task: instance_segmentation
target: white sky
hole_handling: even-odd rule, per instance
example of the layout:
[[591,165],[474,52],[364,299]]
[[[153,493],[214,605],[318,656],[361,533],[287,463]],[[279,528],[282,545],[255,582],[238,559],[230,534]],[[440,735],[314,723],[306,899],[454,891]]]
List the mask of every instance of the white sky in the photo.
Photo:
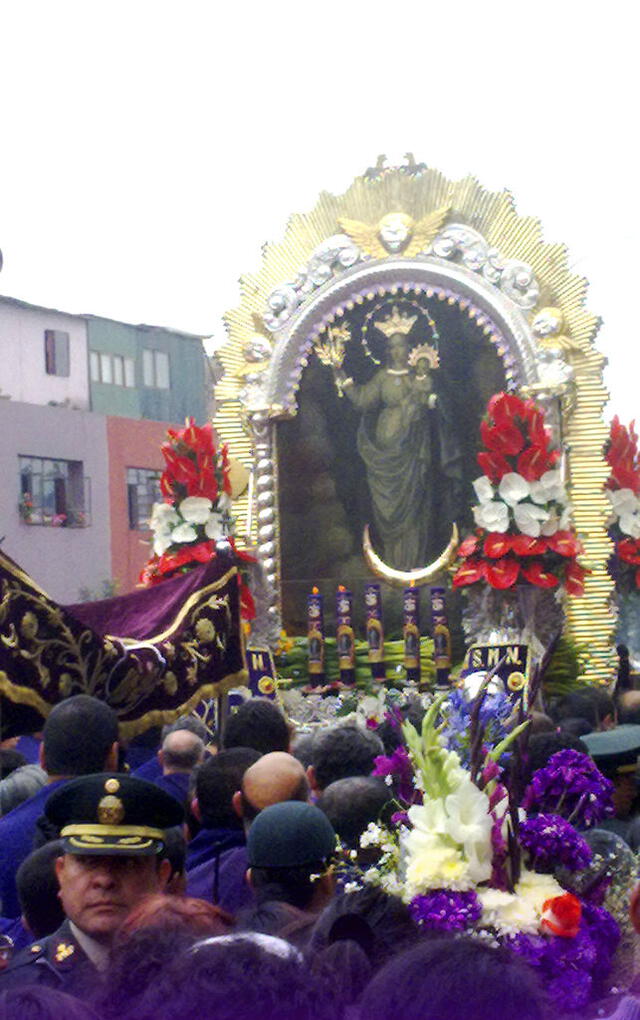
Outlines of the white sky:
[[237,1],[159,0],[0,0],[0,244],[5,260],[0,292],[39,304],[222,336],[222,313],[238,301],[237,277],[257,266],[262,242],[281,237],[290,212],[310,210],[322,188],[339,193],[382,152],[399,159],[406,150],[455,179],[471,172],[489,189],[510,188],[520,212],[541,218],[546,239],[569,244],[571,266],[591,280],[589,306],[605,320],[598,344],[610,359],[611,410],[627,422],[638,412],[638,243],[640,236],[638,137],[638,17],[635,4],[621,0],[591,5],[581,0],[538,0],[536,4],[497,0],[395,0]]

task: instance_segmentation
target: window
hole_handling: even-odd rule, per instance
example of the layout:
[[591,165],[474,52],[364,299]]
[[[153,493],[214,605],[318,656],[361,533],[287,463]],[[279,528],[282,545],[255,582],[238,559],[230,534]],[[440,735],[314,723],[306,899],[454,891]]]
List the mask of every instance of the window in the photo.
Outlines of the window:
[[143,468],[127,468],[127,494],[129,525],[130,530],[146,530],[152,511],[153,503],[162,500],[159,484],[161,474],[159,470]]
[[92,382],[100,382],[100,361],[99,354],[94,351],[90,351],[90,377]]
[[102,352],[90,351],[89,355],[90,361],[90,376],[92,382],[100,382],[106,384],[112,384],[129,388],[135,388],[135,368],[133,358]]
[[86,527],[90,522],[90,480],[83,475],[83,462],[19,455],[20,514],[25,524],[73,527]]
[[45,346],[45,369],[47,374],[62,376],[69,376],[70,372],[69,347],[69,333],[56,330],[45,330],[44,336]]
[[162,389],[166,389],[170,388],[169,356],[164,352],[156,350],[147,349],[143,349],[143,380],[146,387]]

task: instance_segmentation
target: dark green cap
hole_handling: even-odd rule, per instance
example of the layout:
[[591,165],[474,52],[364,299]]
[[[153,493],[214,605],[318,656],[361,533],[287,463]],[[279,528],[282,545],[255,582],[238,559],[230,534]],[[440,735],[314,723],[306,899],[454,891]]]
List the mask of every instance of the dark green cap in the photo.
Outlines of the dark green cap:
[[581,737],[598,767],[603,774],[611,776],[634,772],[637,768],[638,758],[640,754],[640,725],[625,724],[606,731],[588,733]]
[[162,849],[166,829],[182,824],[185,814],[178,801],[156,785],[134,777],[118,773],[102,773],[83,776],[65,783],[50,796],[45,807],[45,814],[48,820],[59,829],[65,852],[77,855],[154,855]]
[[250,828],[247,843],[248,862],[251,867],[271,869],[302,867],[327,861],[336,851],[336,834],[326,815],[315,806],[297,801],[288,801],[275,804],[264,809],[257,815]]

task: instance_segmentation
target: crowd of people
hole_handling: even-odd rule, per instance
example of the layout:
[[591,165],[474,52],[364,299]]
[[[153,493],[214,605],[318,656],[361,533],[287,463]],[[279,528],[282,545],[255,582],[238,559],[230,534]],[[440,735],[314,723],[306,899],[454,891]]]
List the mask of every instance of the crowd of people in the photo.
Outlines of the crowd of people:
[[[0,1020],[168,1020],[180,1016],[216,1020],[458,1020],[547,1020],[554,1015],[544,989],[527,963],[483,940],[422,931],[405,903],[379,888],[353,882],[350,870],[363,866],[379,851],[360,844],[368,825],[390,818],[392,790],[382,777],[373,774],[377,757],[394,752],[403,738],[393,719],[374,730],[347,721],[309,733],[296,733],[275,703],[259,698],[248,701],[229,717],[221,735],[212,734],[197,716],[184,717],[162,730],[149,730],[126,746],[119,741],[117,717],[109,706],[81,694],[54,707],[41,732],[4,742],[0,749]],[[615,818],[602,824],[635,851],[640,844],[640,815],[636,824],[636,765],[640,748],[640,692],[628,691],[616,703],[603,689],[587,688],[560,701],[551,717],[534,712],[524,782],[560,748],[587,751],[614,784]],[[609,1005],[607,1014],[621,1020],[640,1020],[640,1003],[631,993]],[[640,931],[640,906],[633,900],[633,918]]]

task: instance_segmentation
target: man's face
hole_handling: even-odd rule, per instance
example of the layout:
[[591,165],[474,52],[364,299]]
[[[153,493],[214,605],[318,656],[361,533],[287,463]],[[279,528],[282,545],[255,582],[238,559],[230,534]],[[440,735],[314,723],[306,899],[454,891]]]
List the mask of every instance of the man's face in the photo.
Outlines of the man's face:
[[66,854],[56,860],[56,872],[60,886],[60,895],[65,914],[82,931],[99,941],[108,943],[116,930],[130,911],[145,895],[161,891],[165,888],[170,866],[167,860],[159,862],[156,857],[139,856],[135,857],[119,856],[78,856]]

